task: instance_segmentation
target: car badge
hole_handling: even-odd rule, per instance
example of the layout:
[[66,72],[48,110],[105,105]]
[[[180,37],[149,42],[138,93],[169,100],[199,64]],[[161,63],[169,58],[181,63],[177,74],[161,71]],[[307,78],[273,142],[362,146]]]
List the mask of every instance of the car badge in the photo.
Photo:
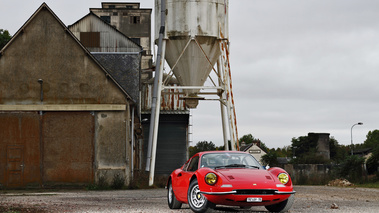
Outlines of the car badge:
[[258,184],[254,183],[253,185],[256,186]]

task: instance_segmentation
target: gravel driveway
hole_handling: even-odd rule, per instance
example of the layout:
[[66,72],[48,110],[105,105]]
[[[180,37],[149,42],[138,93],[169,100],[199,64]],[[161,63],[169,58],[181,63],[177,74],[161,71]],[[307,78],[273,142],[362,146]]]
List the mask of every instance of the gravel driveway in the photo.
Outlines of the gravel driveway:
[[[187,205],[183,205],[181,210],[170,210],[167,205],[166,194],[166,189],[149,189],[145,190],[129,190],[107,191],[55,191],[51,192],[41,191],[37,192],[27,191],[0,191],[0,212],[84,212],[137,212],[141,213],[148,212],[192,212]],[[341,213],[350,212],[379,212],[379,189],[357,188],[348,188],[324,186],[295,186],[296,193],[295,198],[295,202],[290,212],[337,212]],[[254,207],[248,211],[236,208],[224,207],[218,207],[212,212],[247,212],[266,211],[265,207]]]

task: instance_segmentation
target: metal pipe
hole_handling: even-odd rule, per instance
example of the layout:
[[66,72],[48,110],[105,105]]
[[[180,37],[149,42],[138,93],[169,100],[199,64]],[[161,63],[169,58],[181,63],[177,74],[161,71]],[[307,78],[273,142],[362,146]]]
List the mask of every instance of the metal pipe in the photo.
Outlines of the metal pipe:
[[132,107],[132,111],[131,115],[132,113],[131,122],[131,135],[130,133],[131,137],[131,180],[135,179],[134,178],[134,107]]
[[155,163],[158,131],[159,117],[160,108],[161,90],[163,75],[164,60],[166,41],[163,39],[165,31],[166,4],[165,0],[161,0],[161,26],[159,31],[158,50],[156,63],[157,63],[155,76],[154,83],[154,87],[152,101],[152,106],[150,124],[149,133],[148,154],[148,158],[146,164],[146,171],[150,171],[149,176],[149,186],[152,186],[154,182]]
[[[155,109],[155,115],[153,136],[152,140],[151,161],[149,179],[149,186],[152,186],[154,183],[155,164],[156,160],[157,140],[158,132],[159,120],[160,110],[161,90],[163,74],[163,66],[164,58],[162,57],[160,61],[161,62],[160,69],[159,77],[158,90],[158,95],[156,100],[157,106]],[[165,54],[166,40],[163,40],[162,45],[162,52],[163,56]],[[150,132],[149,135],[150,137]]]
[[357,125],[363,125],[363,123],[361,122],[359,122],[357,123],[353,125],[352,124],[351,131],[351,155],[353,155],[353,144],[352,131],[353,127]]
[[[225,117],[224,105],[221,100],[220,103],[220,107],[222,123],[223,134],[224,144],[224,148],[225,150],[229,150],[228,140],[227,135],[227,126],[226,122],[227,120]],[[221,56],[220,56],[217,61],[218,74],[219,86],[222,87],[222,73]],[[225,91],[219,95],[220,99],[222,100],[225,93]]]
[[43,79],[38,79],[38,83],[40,84],[40,101],[43,102],[43,95],[44,97],[43,92]]
[[219,86],[218,87],[206,86],[164,86],[163,89],[223,89],[223,87]]

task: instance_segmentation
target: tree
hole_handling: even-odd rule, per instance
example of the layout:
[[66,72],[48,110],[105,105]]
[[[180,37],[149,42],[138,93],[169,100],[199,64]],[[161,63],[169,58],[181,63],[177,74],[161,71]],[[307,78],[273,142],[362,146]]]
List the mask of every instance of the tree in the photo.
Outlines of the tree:
[[253,143],[255,143],[259,144],[260,148],[264,151],[267,152],[269,150],[267,146],[261,141],[260,140],[253,137],[252,134],[248,134],[243,136],[239,139],[240,147],[241,147],[242,142],[245,142],[246,145]]
[[270,167],[274,167],[279,165],[277,158],[278,158],[278,157],[276,152],[268,152],[268,153],[262,156],[261,160],[263,165],[269,165]]
[[8,30],[6,30],[0,29],[0,49],[2,49],[7,43],[11,38],[10,34],[9,34]]
[[346,157],[346,158],[341,164],[338,170],[338,175],[343,178],[345,178],[353,182],[360,182],[358,181],[362,180],[362,166],[364,162],[364,158],[355,155],[349,156]]
[[199,141],[194,147],[189,147],[189,156],[191,157],[195,154],[202,151],[211,151],[216,150],[216,147],[214,143],[212,142],[203,141]]
[[312,140],[312,138],[308,136],[301,136],[297,138],[292,138],[292,148],[293,152],[295,157],[296,155],[296,160],[301,162],[301,159],[305,156],[309,154],[313,151],[311,148],[315,148],[317,145],[317,140]]
[[[310,134],[307,136],[301,136],[297,138],[292,138],[292,153],[294,158],[293,163],[307,163],[311,164],[320,163],[327,163],[328,160],[323,158],[317,153],[318,139],[317,134]],[[348,153],[345,147],[339,145],[337,140],[333,137],[330,137],[329,140],[330,160],[338,163],[344,160]]]
[[256,139],[251,135],[253,134],[248,134],[243,136],[239,139],[240,145],[241,147],[241,143],[244,142],[246,143],[244,144],[249,144],[253,143]]
[[[367,135],[366,134],[366,139],[364,142],[364,147],[367,148],[371,148],[372,150],[372,155],[368,158],[366,163],[367,165],[367,170],[369,174],[373,174],[376,172],[378,172],[379,164],[379,130],[372,130],[374,131],[369,131]],[[379,177],[379,172],[378,175]]]
[[348,148],[348,147],[341,145],[339,145],[337,140],[333,137],[330,138],[330,144],[329,142],[330,148],[330,158],[333,162],[338,163],[342,162],[349,155]]
[[368,174],[373,174],[377,173],[378,178],[379,176],[379,171],[378,173],[379,163],[379,147],[376,147],[373,151],[371,156],[367,159],[366,163],[367,167],[367,170]]
[[373,148],[373,149],[379,146],[379,130],[372,130],[374,131],[369,131],[367,135],[366,136],[366,141],[365,139],[364,143],[365,148]]

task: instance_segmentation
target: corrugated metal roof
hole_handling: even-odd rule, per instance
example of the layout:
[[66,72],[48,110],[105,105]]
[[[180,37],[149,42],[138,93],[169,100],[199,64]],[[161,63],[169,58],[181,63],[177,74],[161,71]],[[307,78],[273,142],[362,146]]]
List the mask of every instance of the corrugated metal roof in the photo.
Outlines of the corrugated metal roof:
[[73,24],[68,26],[69,30],[81,41],[80,34],[82,32],[100,32],[100,47],[86,47],[92,52],[142,52],[142,47],[114,27],[110,25],[96,15],[92,12],[91,12]]

